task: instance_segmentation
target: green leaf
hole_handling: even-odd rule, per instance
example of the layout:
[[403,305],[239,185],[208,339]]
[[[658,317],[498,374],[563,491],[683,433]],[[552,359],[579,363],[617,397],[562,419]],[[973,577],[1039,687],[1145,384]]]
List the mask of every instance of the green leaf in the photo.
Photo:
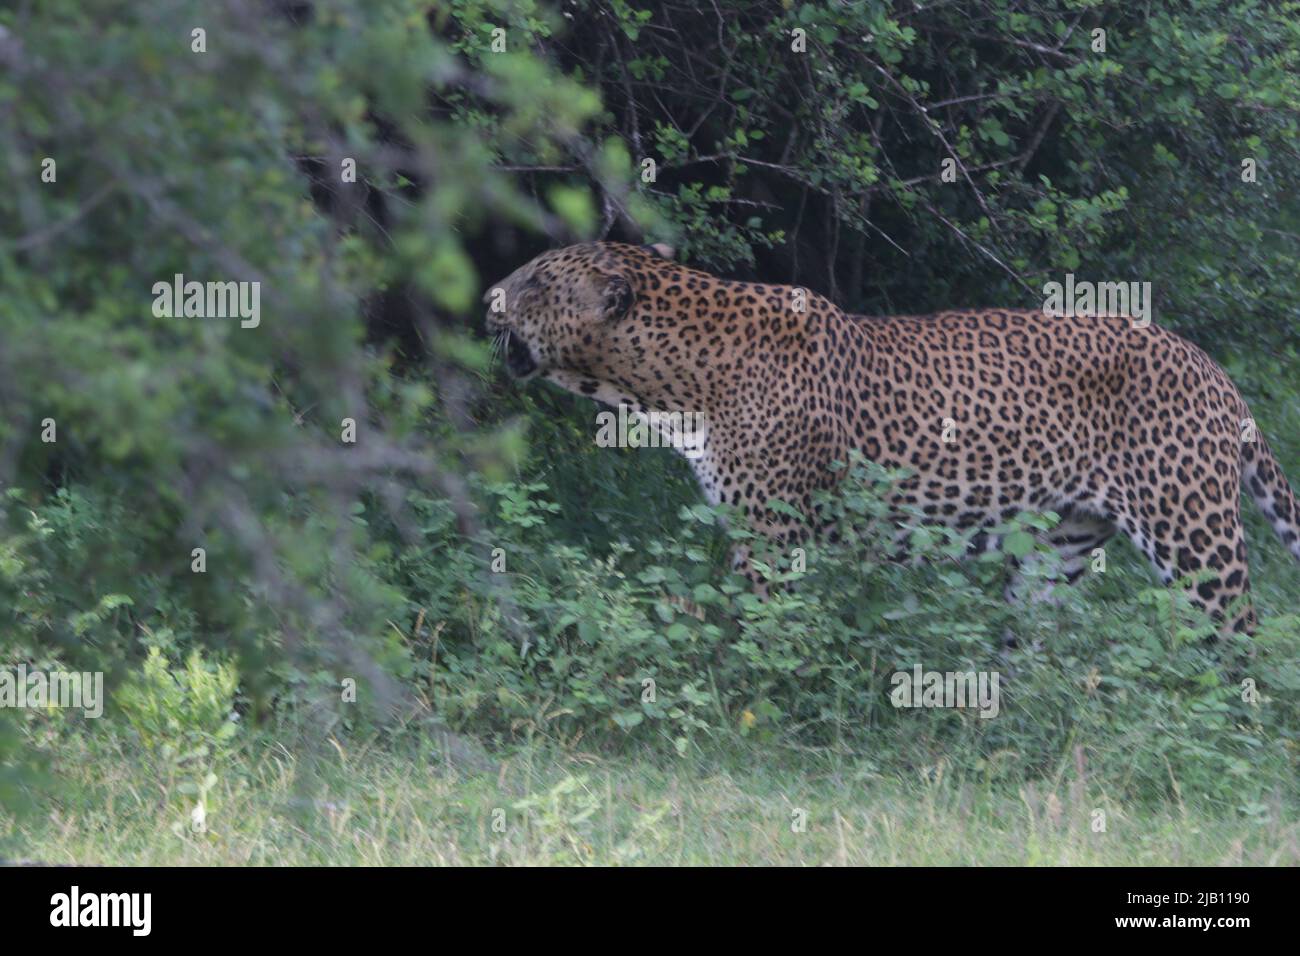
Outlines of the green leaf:
[[1017,558],[1023,558],[1034,550],[1035,540],[1031,534],[1023,531],[1014,531],[1005,536],[1002,547],[1003,551]]

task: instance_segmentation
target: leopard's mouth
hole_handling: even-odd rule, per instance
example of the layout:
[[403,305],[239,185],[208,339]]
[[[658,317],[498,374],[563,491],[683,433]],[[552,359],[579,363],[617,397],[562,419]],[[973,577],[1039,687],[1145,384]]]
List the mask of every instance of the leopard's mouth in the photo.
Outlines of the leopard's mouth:
[[539,366],[526,342],[517,334],[508,329],[504,329],[498,334],[497,349],[504,352],[506,369],[513,379],[522,381],[531,378],[538,372]]

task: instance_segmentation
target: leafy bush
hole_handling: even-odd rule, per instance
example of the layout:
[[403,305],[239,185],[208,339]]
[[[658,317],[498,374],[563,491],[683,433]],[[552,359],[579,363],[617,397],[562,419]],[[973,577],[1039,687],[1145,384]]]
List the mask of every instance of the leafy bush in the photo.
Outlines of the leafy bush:
[[[514,641],[482,576],[466,574],[468,559],[448,536],[446,503],[420,502],[436,532],[395,559],[393,572],[406,578],[430,645],[430,698],[453,725],[481,732],[491,728],[505,740],[530,735],[613,746],[625,736],[684,750],[743,733],[782,744],[867,750],[885,773],[940,762],[991,780],[1012,773],[1049,774],[1079,749],[1096,773],[1121,782],[1125,795],[1165,793],[1172,786],[1240,804],[1243,792],[1264,792],[1294,767],[1300,711],[1295,704],[1300,626],[1295,615],[1266,620],[1249,660],[1245,641],[1214,642],[1214,624],[1187,604],[1181,591],[1140,585],[1140,571],[1118,560],[1102,575],[1129,578],[1056,589],[1060,604],[1013,608],[1001,599],[1007,556],[994,551],[964,562],[967,540],[918,521],[908,527],[911,550],[928,559],[916,568],[891,563],[897,533],[883,517],[882,489],[898,478],[858,462],[843,495],[826,501],[844,534],[839,543],[808,544],[799,573],[789,553],[764,565],[778,586],[767,602],[756,600],[742,580],[726,573],[728,544],[750,538],[722,509],[684,505],[677,528],[660,539],[617,542],[601,555],[557,540],[534,517],[554,510],[539,482],[498,486],[494,543],[506,557],[501,581],[523,623],[524,645]],[[989,720],[955,709],[918,714],[890,706],[891,675],[919,664],[929,671],[996,671],[1002,682],[1001,712]],[[1055,519],[1026,515],[994,530],[1018,548]],[[1240,665],[1260,696],[1255,704],[1226,676]],[[1046,559],[1026,569],[1050,584],[1052,565]],[[1018,639],[1012,650],[1002,645],[1008,631]]]
[[190,652],[181,668],[174,668],[158,648],[150,648],[139,673],[117,691],[117,701],[131,728],[154,760],[158,786],[168,799],[188,803],[191,828],[203,833],[213,809],[210,797],[219,780],[218,774],[229,761],[240,726],[234,708],[239,675],[230,664],[205,661],[197,649]]

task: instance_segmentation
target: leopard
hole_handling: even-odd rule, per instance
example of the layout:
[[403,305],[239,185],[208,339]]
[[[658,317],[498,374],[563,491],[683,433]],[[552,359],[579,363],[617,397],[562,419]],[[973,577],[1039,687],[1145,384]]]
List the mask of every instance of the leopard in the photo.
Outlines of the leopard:
[[[700,416],[708,427],[688,461],[706,501],[736,510],[760,540],[783,546],[806,539],[821,495],[842,482],[843,464],[852,454],[906,476],[890,486],[888,507],[977,538],[1024,513],[1054,512],[1059,522],[1039,534],[1059,558],[1058,574],[1073,583],[1110,537],[1122,531],[1147,558],[1164,586],[1181,583],[1193,604],[1219,622],[1220,631],[1253,633],[1256,627],[1241,509],[1241,489],[1248,492],[1296,559],[1300,561],[1300,513],[1293,490],[1242,396],[1223,368],[1197,345],[1157,323],[1120,315],[1068,316],[1037,310],[986,308],[884,316],[850,314],[816,291],[801,286],[726,279],[679,262],[670,245],[592,241],[544,251],[486,291],[486,325],[513,380],[540,379],[580,396],[671,422],[676,414]],[[734,554],[735,567],[761,589],[747,544]]]

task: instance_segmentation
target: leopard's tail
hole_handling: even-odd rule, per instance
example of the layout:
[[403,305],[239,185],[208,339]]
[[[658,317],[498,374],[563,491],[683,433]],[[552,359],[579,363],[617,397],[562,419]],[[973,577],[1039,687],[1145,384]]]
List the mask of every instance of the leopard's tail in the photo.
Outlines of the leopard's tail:
[[1242,480],[1246,489],[1295,558],[1300,561],[1300,505],[1275,456],[1262,434],[1244,435],[1241,444]]

